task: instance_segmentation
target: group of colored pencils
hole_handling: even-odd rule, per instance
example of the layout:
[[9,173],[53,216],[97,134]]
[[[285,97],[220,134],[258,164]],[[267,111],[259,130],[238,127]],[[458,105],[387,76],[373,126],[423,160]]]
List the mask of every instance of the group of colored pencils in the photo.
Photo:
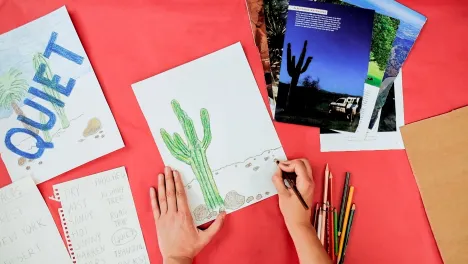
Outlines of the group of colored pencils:
[[317,230],[317,234],[322,244],[325,247],[333,262],[337,264],[343,264],[349,239],[349,237],[354,217],[356,206],[353,202],[354,187],[350,185],[350,173],[346,173],[345,183],[344,185],[340,209],[339,213],[333,202],[334,193],[333,186],[333,176],[327,163],[325,171],[323,202],[324,203],[316,205],[314,218],[314,226]]

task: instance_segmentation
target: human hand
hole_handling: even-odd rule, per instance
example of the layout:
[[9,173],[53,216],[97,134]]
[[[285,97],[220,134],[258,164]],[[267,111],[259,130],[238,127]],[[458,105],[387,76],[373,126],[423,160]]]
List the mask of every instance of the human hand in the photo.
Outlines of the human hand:
[[158,242],[164,263],[185,263],[192,263],[193,259],[212,239],[222,226],[225,216],[225,212],[219,214],[213,224],[207,229],[203,231],[197,228],[194,224],[190,210],[189,210],[187,198],[179,171],[172,171],[170,167],[166,167],[164,174],[158,174],[158,189],[156,193],[155,188],[150,188],[150,195],[152,208],[157,231]]
[[[296,160],[280,162],[277,170],[273,176],[273,182],[277,190],[279,197],[279,206],[284,218],[287,228],[291,231],[292,228],[309,227],[311,226],[311,213],[312,201],[315,185],[312,176],[312,171],[309,162],[305,159],[296,159]],[[282,171],[289,172],[295,172],[297,175],[296,184],[297,188],[301,194],[309,208],[308,210],[305,210],[291,188],[287,188],[284,183],[282,176]]]

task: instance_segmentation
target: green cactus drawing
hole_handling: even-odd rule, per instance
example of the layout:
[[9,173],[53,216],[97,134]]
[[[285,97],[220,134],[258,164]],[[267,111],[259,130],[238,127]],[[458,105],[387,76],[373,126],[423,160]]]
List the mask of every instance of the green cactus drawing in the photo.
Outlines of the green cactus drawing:
[[[43,55],[42,53],[38,53],[33,56],[33,64],[36,72],[41,64],[45,64],[46,65],[45,72],[45,77],[51,80],[53,78],[53,74],[51,69],[47,61]],[[68,128],[70,124],[65,112],[64,108],[52,103],[52,105],[59,118],[60,119],[62,128]],[[60,100],[60,93],[55,90],[48,87],[44,85],[42,85],[43,91],[48,94]],[[46,138],[51,136],[48,136],[44,133]]]
[[307,50],[307,41],[304,41],[303,49],[302,50],[298,61],[296,65],[296,56],[291,56],[291,43],[288,43],[287,52],[287,71],[291,78],[290,88],[289,88],[286,105],[286,109],[290,107],[291,99],[292,95],[297,88],[298,81],[301,74],[305,72],[308,68],[313,58],[312,55],[308,57],[304,65],[304,61]]
[[209,114],[207,110],[203,108],[200,112],[204,135],[202,140],[200,141],[197,135],[192,119],[188,116],[186,112],[182,110],[178,101],[173,99],[171,103],[173,110],[179,121],[184,131],[187,143],[186,143],[178,133],[174,133],[172,137],[164,128],[159,131],[166,146],[174,157],[183,162],[190,165],[200,185],[206,206],[212,210],[224,205],[223,199],[221,197],[213,177],[212,171],[207,160],[206,151],[212,139],[210,124]]

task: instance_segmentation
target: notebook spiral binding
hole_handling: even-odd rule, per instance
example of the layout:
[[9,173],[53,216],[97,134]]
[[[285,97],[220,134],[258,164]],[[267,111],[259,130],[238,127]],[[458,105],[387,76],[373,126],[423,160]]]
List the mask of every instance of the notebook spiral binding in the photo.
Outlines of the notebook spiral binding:
[[[66,244],[71,258],[73,263],[75,264],[77,263],[71,240],[67,225],[67,222],[64,210],[61,208],[60,207],[58,211],[59,213],[60,219],[64,234],[66,240]],[[61,201],[60,196],[58,189],[54,189],[54,193],[55,197],[59,202]]]

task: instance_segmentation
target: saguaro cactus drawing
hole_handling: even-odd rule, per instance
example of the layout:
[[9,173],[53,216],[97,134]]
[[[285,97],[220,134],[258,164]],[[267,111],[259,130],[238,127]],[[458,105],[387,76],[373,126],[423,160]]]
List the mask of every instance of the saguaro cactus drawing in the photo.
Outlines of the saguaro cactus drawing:
[[186,112],[182,110],[178,101],[173,99],[171,103],[173,110],[179,121],[183,129],[186,139],[186,143],[178,133],[174,133],[172,137],[164,128],[159,131],[166,146],[174,157],[183,162],[190,165],[200,185],[204,198],[206,206],[210,209],[214,209],[221,206],[224,204],[223,200],[219,194],[218,189],[214,180],[213,175],[206,156],[206,151],[212,139],[210,124],[209,114],[207,110],[203,108],[200,112],[204,135],[202,140],[200,141],[197,135],[192,119],[188,116]]
[[313,58],[313,57],[309,56],[304,65],[304,61],[307,49],[307,41],[304,41],[304,45],[301,54],[296,65],[296,57],[291,55],[291,43],[288,43],[287,54],[287,69],[288,73],[291,78],[290,88],[289,88],[286,105],[286,109],[290,106],[290,102],[292,95],[297,87],[300,75],[305,72],[308,68]]

